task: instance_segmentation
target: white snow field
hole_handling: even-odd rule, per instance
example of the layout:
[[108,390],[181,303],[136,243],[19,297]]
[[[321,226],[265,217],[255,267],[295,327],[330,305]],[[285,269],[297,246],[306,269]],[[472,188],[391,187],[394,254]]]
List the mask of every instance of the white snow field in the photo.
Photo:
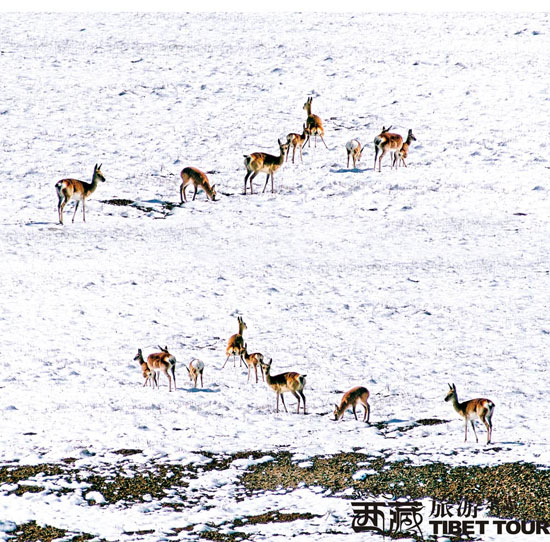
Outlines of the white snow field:
[[[199,463],[209,460],[203,453],[266,452],[290,451],[298,459],[351,450],[421,464],[440,461],[453,465],[487,465],[523,461],[550,467],[550,420],[548,364],[550,345],[549,177],[550,61],[550,14],[312,14],[100,14],[1,13],[0,18],[0,182],[0,243],[1,465],[32,465],[74,458],[81,469],[125,462]],[[203,502],[179,512],[154,501],[125,507],[88,505],[87,491],[13,494],[13,487],[0,486],[0,541],[8,538],[15,525],[30,521],[112,540],[196,540],[204,526],[280,508],[323,515],[323,519],[249,527],[251,540],[313,539],[317,541],[379,539],[376,534],[352,534],[349,500],[309,488],[239,500],[236,479],[252,460],[200,476],[188,489],[214,497],[215,509]],[[244,317],[248,349],[273,359],[273,374],[290,370],[306,374],[307,416],[296,414],[296,399],[286,394],[287,412],[275,413],[275,392],[229,363],[222,371],[228,337],[237,332],[237,316]],[[313,96],[312,111],[323,119],[327,150],[320,140],[275,173],[275,193],[261,193],[266,175],[256,177],[254,195],[243,196],[244,155],[256,151],[278,153],[277,139],[302,128],[306,97]],[[485,428],[478,423],[479,445],[471,432],[465,444],[463,421],[443,397],[454,381],[460,398],[487,397],[495,401],[493,443],[485,446]],[[79,209],[72,224],[73,202],[65,209],[65,226],[58,225],[55,181],[68,177],[89,181],[96,162],[107,179],[88,200],[85,224]],[[417,139],[410,148],[407,168],[392,169],[386,156],[381,172],[373,171],[374,137],[387,125],[404,136],[411,127]],[[159,390],[146,387],[134,354],[156,352],[166,344],[177,360],[178,391],[170,393],[163,374]],[[370,389],[371,426],[355,420],[349,411],[339,423],[332,422],[333,404],[354,384]],[[199,191],[196,201],[179,206],[179,172],[187,165],[206,171],[220,198],[212,203]],[[193,389],[184,367],[195,357],[204,361],[205,389]],[[346,167],[345,142],[357,137],[366,148],[356,169]],[[399,429],[426,417],[447,420],[438,425]],[[123,448],[144,450],[128,459],[112,453]],[[114,206],[107,200],[134,200],[139,206]],[[191,526],[194,530],[167,534],[171,528]]]

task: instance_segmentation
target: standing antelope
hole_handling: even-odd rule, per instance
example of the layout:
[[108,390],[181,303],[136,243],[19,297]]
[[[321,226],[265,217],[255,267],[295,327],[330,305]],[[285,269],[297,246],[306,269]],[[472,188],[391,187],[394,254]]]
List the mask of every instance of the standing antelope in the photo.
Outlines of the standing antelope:
[[274,156],[266,153],[260,152],[253,153],[249,155],[244,155],[244,164],[247,170],[247,173],[244,180],[244,195],[246,195],[247,185],[248,178],[250,181],[250,185],[251,195],[253,191],[252,181],[258,174],[262,172],[267,174],[263,191],[264,193],[271,176],[271,191],[274,192],[273,180],[274,178],[274,172],[278,170],[284,162],[285,156],[288,151],[290,142],[282,143],[280,139],[278,141],[280,149],[280,156]]
[[58,211],[59,221],[63,226],[63,211],[65,206],[71,199],[76,201],[75,208],[72,220],[73,224],[80,201],[82,201],[83,219],[85,223],[85,201],[96,189],[99,180],[104,182],[105,178],[100,169],[102,164],[99,165],[95,164],[91,183],[69,178],[58,181],[55,185],[58,197]]
[[408,167],[405,162],[405,157],[407,159],[409,146],[411,145],[412,141],[416,141],[416,138],[412,132],[412,129],[409,128],[407,138],[403,144],[401,148],[395,156],[394,161],[394,166],[397,160],[397,167],[402,163],[404,167]]
[[[295,153],[297,146],[299,149],[301,162],[303,163],[302,152],[302,148],[307,138],[308,134],[307,127],[306,129],[306,124],[303,124],[303,130],[302,134],[294,133],[289,133],[287,136],[287,142],[291,145],[293,149],[292,158],[292,163],[294,163]],[[288,161],[289,153],[287,153],[286,157],[286,161]]]
[[197,388],[197,380],[200,375],[201,389],[203,386],[203,376],[204,364],[201,360],[197,359],[193,359],[190,363],[188,368],[187,368],[189,375],[190,380],[194,383],[194,387]]
[[170,354],[166,346],[163,348],[159,346],[160,351],[162,352],[150,354],[147,359],[147,366],[154,374],[154,382],[157,388],[159,387],[159,374],[164,373],[167,377],[169,381],[169,391],[172,391],[172,379],[174,383],[174,390],[176,390],[176,381],[175,372],[176,358]]
[[352,139],[346,143],[347,159],[347,168],[349,168],[349,164],[350,156],[352,157],[354,170],[356,167],[356,162],[359,162],[362,154],[362,148],[360,142],[356,139]]
[[339,405],[335,405],[334,416],[335,421],[339,420],[343,416],[347,409],[351,407],[356,420],[357,420],[356,407],[359,404],[363,405],[365,411],[363,421],[369,423],[370,415],[370,407],[368,403],[369,393],[366,387],[358,386],[351,389],[344,394]]
[[389,152],[391,155],[391,168],[393,168],[396,159],[395,155],[401,148],[403,144],[403,140],[401,135],[388,132],[392,127],[391,125],[387,128],[383,127],[381,133],[375,137],[374,141],[375,149],[374,168],[376,171],[376,162],[379,151],[381,153],[378,164],[379,166],[379,173],[381,170],[381,162],[383,157]]
[[492,435],[492,423],[491,419],[493,414],[495,405],[491,400],[484,398],[479,398],[461,402],[458,401],[456,386],[449,384],[449,390],[445,398],[446,402],[451,401],[455,410],[465,419],[465,443],[467,440],[468,421],[470,421],[477,443],[478,441],[477,433],[475,429],[474,420],[476,418],[480,419],[486,427],[487,431],[487,444],[490,443]]
[[286,392],[290,392],[296,397],[298,402],[297,413],[299,413],[300,407],[300,397],[303,401],[303,406],[304,414],[306,414],[306,400],[302,390],[304,388],[306,381],[306,376],[295,372],[287,372],[272,376],[270,373],[272,358],[268,363],[261,362],[261,366],[265,372],[266,382],[277,394],[277,407],[276,412],[279,413],[279,397],[280,397],[286,412],[288,412],[283,395]]
[[180,195],[181,203],[187,202],[185,191],[188,185],[192,184],[194,187],[193,202],[197,194],[198,188],[202,188],[210,200],[216,201],[216,194],[215,185],[211,186],[205,173],[194,167],[186,167],[181,171],[180,176],[182,180],[182,183],[180,187]]
[[240,368],[242,365],[243,360],[244,344],[243,333],[247,326],[243,319],[239,315],[238,320],[239,330],[237,334],[232,335],[229,339],[228,344],[226,351],[227,358],[222,368],[223,369],[231,356],[233,356],[234,366],[235,368],[235,356],[240,356]]
[[319,135],[325,146],[328,149],[323,137],[324,131],[321,119],[318,116],[311,113],[311,109],[312,97],[309,97],[303,107],[306,111],[308,115],[306,122],[307,132],[307,141],[310,147],[310,141],[311,135],[315,135],[315,146],[316,148],[317,135]]
[[143,376],[145,380],[143,386],[144,387],[149,384],[154,387],[156,383],[156,376],[154,372],[149,368],[143,357],[141,349],[138,349],[138,352],[134,358],[134,361],[138,361],[141,367]]
[[256,382],[258,384],[258,375],[257,371],[259,364],[261,372],[263,382],[264,380],[264,372],[261,364],[262,364],[264,357],[261,353],[255,353],[249,354],[247,350],[247,345],[245,342],[244,349],[244,360],[248,367],[248,380],[249,382],[251,371],[251,367],[253,367],[255,372]]

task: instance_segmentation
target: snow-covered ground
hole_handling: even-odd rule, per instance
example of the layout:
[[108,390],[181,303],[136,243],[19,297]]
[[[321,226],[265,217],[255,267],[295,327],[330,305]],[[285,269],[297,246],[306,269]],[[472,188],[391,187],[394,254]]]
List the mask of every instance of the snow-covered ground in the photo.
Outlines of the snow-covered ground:
[[[145,459],[197,462],[201,452],[288,451],[308,457],[353,449],[422,463],[479,464],[524,461],[550,466],[550,424],[548,354],[550,350],[549,173],[550,63],[548,14],[40,14],[0,14],[1,264],[0,300],[1,412],[0,464],[36,464],[78,457],[83,466],[113,461],[113,449],[140,448]],[[30,520],[118,540],[129,522],[135,530],[172,523],[176,512],[86,506],[83,499],[49,501],[39,494],[24,497],[2,494],[0,486],[0,522]],[[320,143],[304,151],[303,164],[287,162],[275,175],[276,192],[243,196],[243,155],[255,151],[277,152],[277,139],[302,128],[306,97],[313,96],[313,112],[323,119],[328,150]],[[288,395],[289,413],[275,413],[275,394],[263,383],[247,382],[246,373],[224,364],[227,338],[237,331],[238,315],[245,319],[248,348],[273,359],[273,374],[290,369],[306,374],[307,417],[295,414],[295,399]],[[463,423],[444,398],[450,381],[457,385],[460,398],[489,397],[495,402],[493,445],[484,446],[485,428],[479,427],[480,444],[463,441]],[[65,226],[58,225],[54,182],[67,176],[89,180],[95,163],[101,163],[106,180],[88,200],[86,224],[79,211],[72,225],[72,203],[65,211]],[[373,171],[373,137],[388,124],[404,136],[411,127],[415,134],[406,169]],[[160,391],[142,387],[141,370],[133,360],[138,348],[150,353],[166,344],[177,359],[178,391],[170,394],[163,376]],[[169,210],[165,203],[179,203],[179,171],[187,165],[205,170],[220,196],[212,203],[200,191],[196,201]],[[329,416],[344,391],[359,383],[370,389],[372,426],[356,422],[349,412],[339,424]],[[307,504],[346,513],[350,503],[304,490],[291,498]],[[218,496],[223,507],[215,518],[198,509],[189,513],[189,524],[232,518],[239,512],[230,496]],[[184,367],[195,356],[205,362],[205,389],[193,390]],[[345,142],[355,136],[367,147],[356,169],[346,168]],[[422,418],[440,418],[449,423],[397,430]],[[151,210],[102,203],[115,198],[135,200]],[[269,508],[280,497],[264,496],[246,512]],[[266,178],[262,173],[254,186],[259,193]],[[162,540],[157,531],[140,539]],[[226,481],[213,479],[212,487],[223,488]]]

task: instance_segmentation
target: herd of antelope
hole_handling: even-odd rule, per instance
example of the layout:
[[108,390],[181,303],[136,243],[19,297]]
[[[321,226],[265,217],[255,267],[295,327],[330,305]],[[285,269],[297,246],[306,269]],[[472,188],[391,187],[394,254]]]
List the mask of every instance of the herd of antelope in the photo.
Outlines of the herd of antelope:
[[[279,398],[288,413],[283,394],[290,392],[297,400],[297,413],[301,405],[306,415],[306,399],[303,391],[306,384],[306,375],[295,372],[286,372],[271,376],[272,358],[267,363],[261,353],[249,353],[243,335],[247,327],[242,317],[238,317],[238,332],[230,337],[226,350],[226,358],[222,370],[232,356],[234,368],[238,356],[240,368],[244,364],[248,370],[248,381],[253,368],[257,384],[259,366],[262,378],[276,394],[276,412],[279,413]],[[288,158],[289,147],[293,148],[292,159],[293,164],[297,148],[303,163],[302,148],[314,138],[316,148],[318,135],[327,149],[322,120],[311,111],[313,98],[309,97],[303,107],[308,114],[301,133],[288,133],[286,141],[278,139],[280,153],[278,157],[262,152],[257,152],[243,156],[246,170],[243,195],[246,195],[248,183],[253,195],[253,181],[259,173],[267,173],[263,193],[271,179],[271,191],[274,192],[274,174]],[[58,197],[58,210],[59,222],[63,225],[63,209],[71,199],[76,202],[72,222],[81,200],[85,223],[85,201],[96,189],[99,181],[106,181],[99,165],[95,164],[91,183],[68,178],[58,181],[55,186]],[[455,385],[450,386],[445,401],[452,401],[453,407],[465,421],[465,442],[467,438],[468,421],[470,421],[477,443],[478,439],[473,420],[480,419],[487,429],[487,445],[492,439],[492,417],[495,405],[490,399],[480,398],[459,403]],[[150,354],[145,362],[140,348],[134,359],[139,362],[144,380],[143,386],[150,385],[158,388],[160,372],[168,377],[169,391],[176,390],[176,359],[167,349],[159,346],[160,352]],[[405,161],[411,143],[417,140],[410,128],[405,141],[401,135],[390,132],[392,125],[381,131],[374,139],[375,154],[374,159],[374,171],[377,164],[380,173],[383,156],[389,153],[391,158],[391,167],[407,166]],[[339,420],[350,407],[357,421],[356,407],[361,404],[364,409],[363,422],[370,423],[369,390],[362,386],[355,386],[344,394],[339,405],[335,405],[334,420]],[[190,184],[194,187],[193,201],[200,187],[211,201],[216,201],[215,185],[211,185],[205,173],[194,167],[185,167],[180,174],[181,179],[180,194],[181,203],[187,202],[186,189]],[[355,169],[364,149],[357,138],[346,142],[347,168],[351,157]],[[199,378],[203,388],[204,362],[194,358],[186,368],[195,388]]]
[[[299,415],[301,404],[304,416],[306,412],[306,399],[304,393],[307,375],[292,371],[271,375],[272,358],[267,363],[260,352],[249,354],[243,334],[247,327],[242,317],[238,316],[238,332],[230,337],[226,349],[226,359],[221,369],[224,369],[229,359],[233,357],[233,367],[236,368],[236,359],[239,358],[239,367],[245,366],[248,370],[248,382],[250,379],[251,369],[254,369],[256,383],[258,383],[258,367],[260,368],[262,379],[276,394],[276,412],[279,413],[279,398],[287,414],[288,412],[284,399],[284,393],[291,393],[297,400],[297,411]],[[480,398],[459,402],[455,385],[449,385],[449,390],[443,401],[452,401],[453,407],[465,421],[465,443],[467,439],[468,421],[470,421],[477,443],[478,438],[473,420],[479,419],[487,428],[487,444],[491,443],[492,431],[492,417],[495,405],[490,399]],[[145,362],[140,348],[134,359],[140,364],[144,380],[143,386],[149,385],[159,388],[159,374],[164,373],[168,379],[169,391],[172,391],[172,383],[176,391],[176,378],[175,373],[176,359],[167,349],[159,346],[160,352],[150,354]],[[358,419],[356,409],[360,404],[364,409],[363,422],[369,423],[370,419],[369,390],[363,386],[355,386],[342,395],[340,405],[334,404],[333,421],[339,421],[348,409],[352,410],[356,421]],[[204,387],[203,379],[204,363],[200,360],[194,358],[186,369],[195,389],[200,376],[201,387]]]
[[[266,173],[266,180],[262,191],[264,193],[271,179],[271,192],[274,193],[274,173],[288,160],[290,147],[292,147],[292,163],[294,163],[297,148],[302,162],[303,162],[302,150],[306,145],[311,146],[311,140],[313,136],[316,148],[318,135],[326,148],[323,124],[319,116],[312,113],[312,97],[309,97],[303,107],[307,114],[301,133],[288,133],[286,141],[279,139],[279,155],[275,156],[264,152],[255,152],[244,156],[245,172],[243,196],[247,194],[247,186],[250,185],[250,193],[253,194],[253,181],[258,174]],[[73,223],[80,202],[82,201],[83,221],[86,222],[85,201],[96,189],[99,181],[106,181],[100,166],[95,164],[91,183],[69,178],[58,181],[55,185],[58,197],[58,211],[59,223],[63,226],[63,209],[70,200],[75,200],[75,207],[72,219]],[[412,141],[417,141],[410,128],[405,142],[400,134],[390,133],[391,126],[383,129],[374,139],[375,152],[374,171],[379,152],[378,170],[381,171],[382,158],[389,153],[391,157],[391,169],[401,166],[407,167],[405,160]],[[192,186],[194,191],[192,200],[195,200],[199,188],[204,191],[208,199],[215,201],[217,194],[215,185],[211,185],[207,175],[196,167],[186,167],[181,171],[180,204],[187,202],[186,187]],[[354,170],[364,149],[357,138],[346,142],[347,168],[352,157]]]

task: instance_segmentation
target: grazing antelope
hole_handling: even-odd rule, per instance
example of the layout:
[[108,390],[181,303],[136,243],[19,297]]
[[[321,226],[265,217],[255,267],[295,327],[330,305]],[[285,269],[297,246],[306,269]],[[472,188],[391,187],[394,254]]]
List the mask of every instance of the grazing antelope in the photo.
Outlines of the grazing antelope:
[[[289,133],[287,136],[287,142],[291,145],[293,149],[292,158],[292,163],[294,163],[295,153],[297,146],[299,149],[301,162],[303,163],[302,152],[302,148],[307,138],[308,134],[307,127],[306,129],[306,124],[303,124],[303,130],[302,134],[294,133]],[[289,153],[287,153],[286,157],[286,161],[288,161]]]
[[181,203],[187,202],[185,191],[188,185],[192,184],[194,187],[193,202],[197,194],[198,188],[202,188],[210,200],[216,201],[216,194],[215,185],[211,186],[205,173],[194,167],[186,167],[181,171],[180,176],[182,180],[182,183],[180,187],[180,197]]
[[309,142],[310,147],[310,141],[311,135],[315,135],[315,146],[316,148],[317,135],[319,135],[325,146],[328,149],[323,137],[324,131],[321,119],[318,116],[311,113],[311,109],[312,97],[309,97],[303,107],[306,111],[308,115],[306,122],[307,131],[308,133],[306,142]]
[[251,371],[251,367],[253,367],[255,372],[256,382],[258,384],[258,375],[257,371],[259,364],[261,372],[263,382],[264,380],[264,372],[261,363],[263,362],[264,356],[260,353],[255,353],[249,354],[247,350],[247,345],[245,342],[244,349],[244,360],[248,367],[248,380],[249,382]]
[[176,381],[175,372],[176,358],[170,354],[166,346],[163,348],[159,346],[160,351],[162,352],[150,354],[147,359],[147,366],[154,374],[154,381],[158,389],[159,385],[158,383],[159,379],[159,374],[164,373],[167,377],[169,381],[169,391],[172,391],[172,379],[174,383],[174,390],[176,390]]
[[492,423],[491,419],[493,414],[495,405],[491,400],[484,398],[479,398],[461,402],[458,401],[456,386],[449,384],[449,390],[445,398],[446,402],[451,401],[455,410],[465,419],[465,443],[467,440],[468,421],[470,421],[477,443],[478,441],[477,433],[475,429],[474,420],[476,418],[480,419],[486,427],[487,431],[487,444],[490,444],[492,433]]
[[412,141],[416,141],[416,138],[412,132],[412,129],[409,128],[407,138],[403,144],[401,148],[395,156],[394,161],[394,166],[397,160],[397,167],[402,163],[404,167],[408,167],[405,162],[405,157],[407,159],[409,146],[411,145]]
[[193,359],[190,363],[188,368],[187,368],[189,375],[190,380],[194,383],[194,387],[197,388],[197,380],[200,375],[201,387],[203,387],[203,376],[204,364],[201,360],[197,359]]
[[143,357],[141,349],[138,349],[138,352],[134,358],[134,361],[138,361],[141,367],[143,376],[145,380],[143,386],[144,387],[149,384],[154,387],[156,383],[156,377],[155,373],[151,370],[149,368]]
[[63,226],[63,211],[65,206],[71,199],[76,201],[75,208],[72,220],[73,224],[80,201],[82,201],[83,219],[85,223],[85,201],[97,188],[98,181],[104,182],[105,178],[100,169],[102,164],[98,165],[96,164],[93,171],[92,182],[88,183],[74,179],[62,179],[55,184],[58,197],[58,211],[59,221]]
[[303,406],[304,414],[306,414],[306,400],[303,391],[306,381],[306,376],[295,372],[287,372],[272,376],[270,373],[272,358],[268,363],[261,362],[261,366],[265,373],[266,383],[277,393],[277,407],[276,412],[279,413],[279,397],[280,397],[286,412],[288,412],[283,395],[286,392],[290,392],[296,397],[298,402],[297,413],[299,413],[300,407],[300,397],[303,401]]
[[363,405],[365,411],[363,421],[369,423],[370,415],[370,407],[368,403],[369,393],[366,387],[358,386],[351,389],[344,394],[339,405],[335,405],[334,416],[335,421],[339,420],[343,416],[347,409],[351,407],[356,420],[357,420],[356,407],[359,404]]
[[240,366],[242,366],[243,359],[244,345],[243,333],[247,326],[243,319],[239,315],[238,320],[239,329],[238,333],[231,336],[228,341],[228,345],[226,351],[227,358],[222,368],[223,369],[231,356],[233,356],[234,366],[235,368],[235,356],[240,356]]
[[290,142],[282,143],[280,139],[278,141],[280,149],[280,156],[274,156],[266,153],[260,152],[253,153],[249,155],[244,155],[244,164],[247,170],[247,173],[244,180],[244,195],[246,195],[247,186],[247,182],[250,178],[250,185],[251,195],[253,191],[252,181],[258,174],[262,172],[267,174],[263,191],[264,193],[271,176],[271,191],[274,192],[273,180],[274,178],[274,172],[278,170],[284,162],[285,156],[288,151]]
[[374,168],[376,171],[376,162],[379,151],[381,153],[378,164],[379,166],[379,173],[381,170],[381,162],[383,157],[389,152],[391,155],[391,168],[393,168],[396,159],[395,157],[396,153],[400,150],[403,144],[403,140],[401,135],[388,132],[392,127],[391,125],[387,128],[383,127],[381,133],[375,137],[374,141],[375,149]]
[[347,168],[349,168],[349,164],[350,156],[352,157],[354,170],[356,167],[356,163],[360,160],[362,153],[362,148],[360,142],[356,139],[352,139],[346,143],[347,159]]

